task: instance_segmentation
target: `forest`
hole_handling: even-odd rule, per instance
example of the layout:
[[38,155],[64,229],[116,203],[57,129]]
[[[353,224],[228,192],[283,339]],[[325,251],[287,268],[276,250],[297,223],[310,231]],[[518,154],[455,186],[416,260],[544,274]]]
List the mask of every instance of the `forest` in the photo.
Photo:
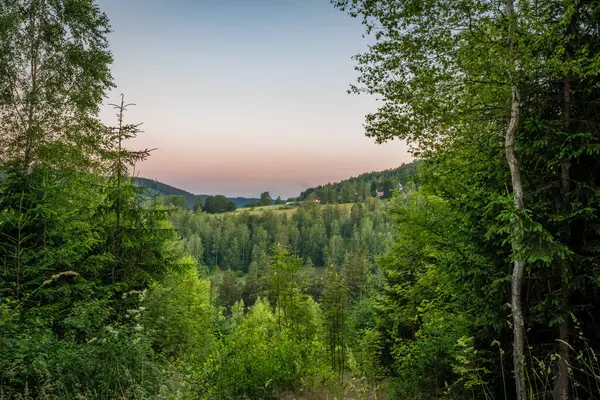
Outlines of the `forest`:
[[339,203],[351,203],[364,201],[372,197],[390,198],[394,190],[400,190],[408,184],[416,184],[415,177],[417,168],[420,164],[419,160],[410,163],[401,165],[400,167],[383,171],[365,173],[358,176],[346,179],[339,182],[309,188],[303,191],[297,199],[304,200],[314,197],[318,197],[322,203],[332,204]]
[[114,126],[104,126],[97,114],[114,86],[108,17],[93,0],[0,0],[0,399],[518,399],[600,399],[600,107],[600,2],[595,0],[332,0],[330,6],[359,20],[373,43],[354,58],[358,79],[349,92],[379,98],[379,108],[365,117],[365,134],[378,143],[404,139],[418,161],[377,176],[371,185],[369,175],[305,191],[294,208],[231,211],[215,214],[135,184],[134,167],[153,155],[150,149],[131,150],[129,143],[140,134],[140,123],[128,121],[129,98],[113,99]]
[[347,253],[358,253],[364,248],[373,263],[377,255],[384,254],[393,240],[392,218],[388,212],[388,202],[372,199],[363,203],[323,206],[313,202],[304,202],[296,209],[267,210],[256,214],[245,211],[225,214],[217,216],[202,212],[187,211],[179,208],[173,210],[170,217],[173,226],[179,231],[182,242],[188,254],[193,256],[199,264],[213,269],[217,266],[247,273],[251,265],[267,258],[270,250],[275,246],[292,249],[307,265],[321,267],[332,265],[340,265]]

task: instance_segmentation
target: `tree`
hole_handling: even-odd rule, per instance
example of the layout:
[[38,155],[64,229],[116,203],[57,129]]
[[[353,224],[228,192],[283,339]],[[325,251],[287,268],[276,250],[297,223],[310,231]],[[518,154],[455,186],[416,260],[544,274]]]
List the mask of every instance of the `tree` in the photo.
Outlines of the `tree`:
[[[101,147],[106,133],[95,117],[106,91],[113,86],[109,66],[112,60],[107,45],[108,20],[100,10],[90,3],[31,1],[1,1],[0,30],[0,164],[2,185],[0,207],[4,214],[2,240],[6,245],[0,247],[12,254],[6,260],[14,260],[16,268],[15,287],[17,298],[22,294],[23,275],[30,267],[38,279],[58,266],[48,262],[50,254],[59,249],[49,245],[51,240],[73,250],[76,245],[67,235],[69,227],[74,228],[79,220],[72,213],[79,211],[84,220],[100,201],[98,193],[91,193],[87,200],[84,194],[93,178],[86,181],[80,173],[93,165],[97,167],[105,161],[97,149]],[[68,208],[68,204],[85,204],[88,200],[91,207],[85,213],[77,207]],[[78,246],[93,246],[92,231],[87,231],[91,236],[79,242]],[[38,256],[42,248],[46,254],[42,265]],[[86,258],[90,251],[81,250],[79,257]],[[10,270],[11,261],[4,268]],[[70,258],[64,254],[64,263]],[[33,258],[27,262],[27,253]],[[87,236],[81,233],[80,240]],[[61,190],[65,197],[61,200]]]
[[222,195],[216,195],[214,196],[207,196],[204,201],[203,211],[211,214],[218,213],[222,213],[236,210],[236,204]]
[[201,211],[203,208],[203,201],[201,197],[197,197],[194,204],[193,209],[196,212]]
[[1,4],[0,29],[0,108],[0,165],[10,162],[18,164],[23,173],[27,173],[30,167],[46,163],[67,170],[75,168],[80,170],[98,161],[96,149],[102,145],[103,131],[95,116],[107,91],[114,86],[109,68],[112,58],[108,48],[107,35],[110,29],[107,17],[93,2],[83,1],[3,0]]
[[332,265],[339,266],[342,264],[344,255],[345,254],[344,241],[342,237],[338,235],[332,235],[329,240],[328,244],[324,250],[324,254],[325,262],[326,266]]
[[[140,333],[131,310],[140,312],[137,294],[164,276],[165,271],[178,270],[180,258],[174,242],[176,236],[163,210],[150,207],[130,179],[130,168],[148,155],[148,150],[128,151],[122,143],[138,133],[138,125],[123,124],[124,102],[118,104],[119,127],[103,128],[96,116],[101,101],[112,82],[108,66],[112,59],[107,48],[108,19],[92,1],[2,0],[0,4],[0,194],[0,340],[0,378],[3,393],[10,397],[25,393],[34,398],[51,396],[114,398],[134,387],[148,393],[153,391],[147,383],[158,376],[150,341]],[[113,356],[110,360],[97,352],[94,343],[98,338]],[[54,388],[54,395],[48,393],[49,381]]]
[[237,238],[233,238],[227,247],[223,260],[224,265],[225,265],[229,268],[233,268],[234,270],[238,270],[241,259],[240,252],[240,247]]
[[212,244],[211,248],[211,252],[214,257],[214,266],[218,266],[219,264],[219,256],[223,250],[223,246],[222,239],[223,239],[222,232],[220,228],[218,228],[214,231],[213,231],[211,244]]
[[292,255],[289,250],[276,246],[271,257],[271,265],[272,269],[269,278],[269,293],[277,306],[277,315],[279,326],[292,326],[296,324],[297,320],[295,311],[298,306],[300,292],[299,291],[300,287],[298,281],[298,272],[302,264],[302,259]]
[[348,290],[348,298],[355,301],[361,298],[364,292],[364,288],[366,285],[368,277],[370,264],[367,258],[367,254],[366,247],[363,246],[360,252],[350,252],[346,254],[341,270],[346,285]]
[[521,109],[521,95],[519,81],[516,75],[518,68],[515,52],[516,42],[517,17],[515,11],[514,0],[506,0],[505,11],[508,22],[507,35],[509,63],[507,70],[507,74],[510,81],[511,101],[510,112],[505,141],[506,156],[511,175],[514,202],[516,212],[512,222],[513,235],[512,246],[515,257],[511,286],[511,306],[513,321],[514,340],[513,359],[516,383],[517,399],[522,400],[527,399],[527,390],[525,381],[524,362],[525,328],[522,307],[522,292],[524,269],[524,258],[522,253],[524,233],[521,224],[525,210],[524,197],[524,192],[518,158],[515,151],[515,144],[519,130]]
[[159,200],[161,204],[162,204],[166,206],[175,207],[182,209],[186,209],[186,202],[184,196],[178,195],[167,195],[165,196],[161,196],[156,200]]
[[136,271],[135,259],[128,257],[129,249],[123,245],[133,237],[139,240],[144,238],[144,233],[149,233],[148,230],[139,230],[142,221],[145,216],[139,203],[139,196],[135,195],[142,190],[134,186],[129,177],[130,172],[137,162],[145,160],[151,153],[148,149],[137,151],[128,150],[124,148],[123,142],[137,137],[140,124],[124,124],[124,115],[128,107],[134,104],[126,104],[122,95],[120,104],[111,104],[117,112],[118,126],[108,129],[107,145],[102,151],[109,164],[109,175],[107,191],[107,211],[114,213],[114,227],[109,235],[108,245],[114,258],[112,264],[111,279],[113,284],[124,278],[125,270],[129,273]]
[[260,206],[268,206],[272,205],[272,200],[270,195],[269,192],[262,192],[260,196],[260,200],[258,204]]
[[276,200],[275,199],[275,204],[284,204],[283,199],[282,201],[281,196],[278,196]]
[[343,376],[345,363],[346,346],[344,338],[346,333],[346,322],[348,298],[348,289],[340,273],[334,267],[329,266],[326,271],[322,302],[328,337],[330,354],[330,358],[333,370],[337,373],[340,380]]
[[160,348],[163,355],[172,358],[183,360],[187,363],[191,364],[202,361],[205,356],[210,352],[215,341],[214,334],[211,330],[211,319],[214,314],[214,305],[211,301],[210,294],[210,281],[199,277],[197,271],[195,263],[190,259],[186,259],[187,263],[181,269],[171,270],[160,284],[155,287],[144,299],[142,305],[148,309],[147,314],[142,315],[142,324],[151,328],[155,337],[154,342],[156,346]]
[[[421,193],[411,193],[406,202],[394,198],[392,212],[396,219],[397,239],[390,252],[380,258],[378,263],[383,269],[385,282],[377,299],[377,322],[378,330],[393,353],[398,355],[390,367],[398,378],[398,384],[404,394],[410,397],[438,397],[443,390],[444,382],[448,383],[447,389],[458,398],[462,398],[466,388],[467,399],[471,393],[464,385],[465,377],[457,374],[458,367],[454,365],[458,341],[462,337],[473,337],[484,343],[499,339],[501,333],[493,328],[501,325],[506,317],[504,307],[506,288],[498,285],[508,275],[497,267],[493,255],[487,256],[483,251],[485,240],[469,228],[469,217],[453,211],[442,198]],[[487,361],[469,353],[477,366],[487,368]],[[496,386],[491,381],[489,387]]]
[[386,181],[385,179],[381,185],[381,188],[383,192],[383,198],[391,198],[393,187],[394,189],[392,181],[388,179],[386,179]]
[[241,290],[238,278],[236,277],[230,267],[225,272],[222,279],[221,283],[219,286],[217,301],[218,304],[225,307],[229,310],[241,297]]
[[185,247],[187,252],[191,256],[197,261],[199,265],[203,264],[204,249],[201,237],[196,234],[193,234],[185,240]]
[[[511,246],[509,255],[501,242],[492,244],[511,265],[511,305],[513,336],[513,366],[517,399],[527,399],[525,387],[524,326],[526,317],[531,325],[544,321],[547,326],[554,326],[550,304],[553,300],[560,304],[558,336],[561,360],[558,364],[556,396],[567,399],[568,311],[575,312],[569,286],[575,282],[573,272],[586,281],[573,254],[578,254],[582,244],[572,233],[574,214],[560,216],[563,226],[553,223],[548,216],[571,206],[573,173],[581,162],[590,168],[585,153],[590,151],[591,142],[580,142],[581,152],[574,150],[571,143],[589,132],[589,122],[595,120],[595,90],[589,85],[598,80],[599,70],[591,60],[597,57],[598,47],[587,47],[598,35],[590,16],[598,14],[590,3],[574,1],[443,1],[432,3],[391,1],[333,0],[335,5],[362,19],[368,31],[374,33],[376,42],[367,53],[356,57],[361,73],[358,86],[353,86],[352,91],[379,95],[385,101],[377,112],[367,116],[366,134],[381,143],[397,136],[413,144],[413,154],[445,167],[460,165],[459,156],[484,169],[488,176],[472,167],[466,168],[479,176],[465,180],[478,184],[479,198],[465,197],[494,212],[502,223],[503,236]],[[453,194],[452,203],[479,220],[487,219],[453,189],[443,188]],[[548,197],[540,196],[541,191],[558,185],[562,190]],[[538,278],[553,282],[543,291],[533,284]],[[522,290],[537,294],[523,307]],[[582,125],[572,123],[572,115],[576,107],[580,113]],[[584,172],[580,177],[580,188],[592,183]],[[503,170],[502,174],[488,172],[491,164]],[[507,198],[500,189],[503,184],[512,189]],[[495,162],[503,152],[504,166]],[[535,329],[528,329],[531,343]],[[483,162],[481,154],[488,154],[489,159]],[[524,278],[525,273],[530,275],[529,284]],[[585,240],[595,240],[592,233]]]
[[252,262],[249,267],[248,273],[245,279],[242,295],[244,303],[247,307],[252,307],[258,298],[261,296],[265,289],[263,281],[263,276],[259,268],[259,262]]
[[247,225],[244,224],[237,230],[239,241],[242,260],[242,264],[245,270],[250,263],[251,253],[252,249],[250,243],[250,231]]
[[353,202],[354,200],[354,194],[350,185],[346,184],[342,186],[340,197],[342,202],[345,203]]

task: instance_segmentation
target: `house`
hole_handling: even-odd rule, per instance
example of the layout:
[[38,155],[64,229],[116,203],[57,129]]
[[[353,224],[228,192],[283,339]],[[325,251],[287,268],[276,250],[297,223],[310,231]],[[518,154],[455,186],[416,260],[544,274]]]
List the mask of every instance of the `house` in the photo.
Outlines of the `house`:
[[316,203],[320,203],[321,202],[321,198],[318,196],[314,196],[312,199],[312,201]]

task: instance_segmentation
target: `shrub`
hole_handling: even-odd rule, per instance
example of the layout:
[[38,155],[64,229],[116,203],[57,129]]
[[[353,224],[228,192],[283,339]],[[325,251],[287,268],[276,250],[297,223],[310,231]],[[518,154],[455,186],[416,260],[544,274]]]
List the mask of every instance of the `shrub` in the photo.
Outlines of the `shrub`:
[[326,348],[318,339],[316,335],[308,339],[301,339],[289,328],[281,327],[267,300],[259,298],[244,317],[234,310],[242,308],[234,306],[231,319],[237,320],[231,334],[223,339],[217,353],[205,364],[205,380],[210,398],[238,399],[243,398],[273,398],[275,394],[284,391],[297,390],[310,383],[317,385],[327,383],[331,377],[330,369],[326,364]]

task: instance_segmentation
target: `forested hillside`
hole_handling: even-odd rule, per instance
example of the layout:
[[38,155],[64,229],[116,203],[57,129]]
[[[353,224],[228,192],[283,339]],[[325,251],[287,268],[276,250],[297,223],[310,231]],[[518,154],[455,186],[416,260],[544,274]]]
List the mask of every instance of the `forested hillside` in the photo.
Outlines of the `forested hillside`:
[[169,193],[165,201],[152,199],[131,175],[135,165],[151,156],[150,150],[129,148],[140,127],[127,119],[129,105],[122,95],[112,106],[118,118],[108,127],[98,119],[100,106],[114,85],[108,39],[109,19],[93,0],[0,0],[0,399],[284,399],[472,399],[600,399],[600,25],[600,4],[590,0],[468,0],[460,1],[332,0],[333,6],[362,21],[373,42],[356,60],[359,77],[351,91],[379,97],[380,108],[366,117],[366,134],[381,143],[395,138],[407,141],[419,162],[306,191],[299,207],[271,206],[271,195],[264,191],[255,210],[237,210],[222,196],[212,197],[209,211],[188,205],[186,194],[164,184],[155,188]]
[[173,212],[171,218],[172,223],[180,232],[188,253],[197,259],[198,264],[208,266],[212,270],[217,266],[235,271],[248,272],[253,263],[262,266],[268,264],[269,252],[274,246],[293,249],[295,254],[301,258],[305,264],[321,267],[332,265],[341,265],[348,254],[352,255],[365,251],[372,265],[376,255],[386,252],[393,240],[393,230],[387,202],[371,199],[365,203],[357,203],[351,207],[325,206],[310,202],[302,203],[297,211],[292,216],[282,213],[267,211],[257,214],[246,212],[231,213],[217,217],[204,213],[196,213],[179,209]]
[[135,185],[147,188],[147,192],[148,196],[158,195],[167,196],[179,196],[183,197],[185,203],[185,207],[189,209],[193,208],[196,203],[197,195],[193,194],[182,189],[177,188],[163,183],[158,181],[140,177],[134,177],[133,181]]
[[[134,177],[133,181],[135,185],[141,186],[149,189],[148,195],[159,194],[165,196],[182,196],[185,201],[186,208],[191,209],[195,207],[198,201],[203,203],[209,195],[203,194],[196,195],[186,191],[158,181],[140,177]],[[257,198],[231,197],[227,199],[236,203],[236,207],[243,207],[260,200]]]
[[328,204],[357,202],[366,200],[372,197],[390,198],[394,190],[400,190],[407,185],[414,185],[416,182],[416,174],[417,168],[421,163],[418,161],[414,161],[408,164],[404,164],[397,168],[382,171],[365,173],[358,176],[349,178],[335,183],[309,188],[301,193],[298,199],[303,200],[313,197],[318,197],[321,202]]

